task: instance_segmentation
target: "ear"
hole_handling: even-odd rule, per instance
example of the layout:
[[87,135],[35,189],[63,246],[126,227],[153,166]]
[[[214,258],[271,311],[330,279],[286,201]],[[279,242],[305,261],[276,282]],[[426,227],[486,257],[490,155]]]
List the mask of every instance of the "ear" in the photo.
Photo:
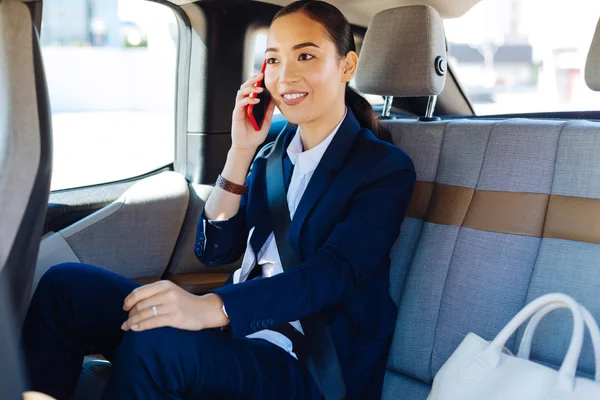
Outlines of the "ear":
[[356,52],[350,50],[342,61],[342,82],[350,82],[356,73],[356,69],[358,64],[358,56]]

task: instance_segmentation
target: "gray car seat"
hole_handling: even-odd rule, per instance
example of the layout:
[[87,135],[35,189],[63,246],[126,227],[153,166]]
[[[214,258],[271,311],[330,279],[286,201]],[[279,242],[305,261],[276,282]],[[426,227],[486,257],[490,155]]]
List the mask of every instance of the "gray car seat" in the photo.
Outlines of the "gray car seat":
[[[563,292],[582,302],[600,322],[600,142],[600,123],[596,121],[512,118],[508,119],[390,119],[383,122],[392,133],[394,143],[406,151],[414,161],[417,177],[415,189],[399,238],[392,251],[391,294],[399,309],[383,390],[383,399],[426,400],[435,375],[467,334],[473,332],[489,341],[527,303],[548,292]],[[359,61],[358,88],[366,93],[400,97],[437,95],[443,75],[439,74],[437,60],[446,53],[441,19],[433,9],[425,6],[413,6],[385,11],[374,18],[367,32],[361,55],[369,62]],[[555,368],[560,366],[570,339],[569,313],[556,312],[546,318],[536,332],[531,356],[533,360]],[[586,80],[592,89],[600,90],[600,32],[597,32],[587,63]],[[593,376],[593,351],[588,337],[578,367],[578,375]],[[510,351],[517,349],[522,333],[522,329],[506,344]]]
[[51,124],[48,97],[37,33],[26,5],[16,0],[0,0],[0,273],[5,280],[15,309],[16,317],[15,326],[20,328],[27,307],[48,200],[51,175]]

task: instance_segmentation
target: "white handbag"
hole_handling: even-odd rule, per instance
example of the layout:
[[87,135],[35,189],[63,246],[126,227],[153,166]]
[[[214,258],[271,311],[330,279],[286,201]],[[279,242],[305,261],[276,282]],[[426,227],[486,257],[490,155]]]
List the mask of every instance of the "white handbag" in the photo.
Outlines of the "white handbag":
[[[470,332],[435,376],[428,400],[600,400],[600,330],[591,313],[572,298],[564,294],[556,293],[542,296],[528,304],[505,326],[491,343]],[[542,318],[549,312],[558,308],[569,308],[573,318],[573,331],[570,345],[562,365],[558,371],[529,360],[529,356],[533,334]],[[589,329],[595,356],[595,381],[576,376],[577,365],[583,343],[585,325]],[[532,316],[525,330],[517,356],[507,354],[502,351],[504,346],[513,333]]]

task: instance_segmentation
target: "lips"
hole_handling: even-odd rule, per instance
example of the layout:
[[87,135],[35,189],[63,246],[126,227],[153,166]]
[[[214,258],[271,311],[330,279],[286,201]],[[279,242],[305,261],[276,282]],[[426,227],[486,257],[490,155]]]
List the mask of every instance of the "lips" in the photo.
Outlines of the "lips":
[[294,106],[301,103],[301,102],[305,100],[308,95],[308,93],[304,92],[288,92],[281,95],[282,99],[285,104],[289,106]]

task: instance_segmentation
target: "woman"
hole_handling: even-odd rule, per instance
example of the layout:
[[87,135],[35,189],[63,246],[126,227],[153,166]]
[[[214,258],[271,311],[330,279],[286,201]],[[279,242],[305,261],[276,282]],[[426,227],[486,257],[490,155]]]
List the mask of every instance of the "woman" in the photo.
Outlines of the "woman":
[[[194,296],[166,281],[140,287],[133,281],[92,266],[69,264],[55,266],[44,275],[33,298],[22,335],[33,388],[66,400],[75,386],[82,360],[87,353],[101,353],[114,364],[112,374],[103,395],[105,399],[184,399],[208,398],[297,399],[321,398],[331,379],[320,382],[319,369],[305,367],[307,358],[315,356],[316,337],[306,333],[318,316],[328,326],[319,331],[333,340],[333,356],[326,362],[339,366],[348,399],[379,398],[397,310],[389,295],[389,250],[397,237],[416,178],[411,160],[403,151],[376,137],[386,135],[368,103],[347,85],[355,73],[358,59],[349,23],[335,7],[320,1],[301,1],[284,8],[276,16],[269,31],[265,83],[273,98],[261,131],[255,131],[246,116],[247,105],[259,102],[249,94],[262,91],[254,85],[264,77],[257,75],[241,85],[233,112],[232,145],[219,181],[206,204],[197,229],[196,256],[208,266],[234,262],[244,255],[243,264],[227,285],[203,296]],[[266,157],[253,158],[259,146],[265,141],[276,105],[292,125],[281,133],[284,177],[290,215],[289,244],[300,264],[284,268],[271,224],[266,193]]]

